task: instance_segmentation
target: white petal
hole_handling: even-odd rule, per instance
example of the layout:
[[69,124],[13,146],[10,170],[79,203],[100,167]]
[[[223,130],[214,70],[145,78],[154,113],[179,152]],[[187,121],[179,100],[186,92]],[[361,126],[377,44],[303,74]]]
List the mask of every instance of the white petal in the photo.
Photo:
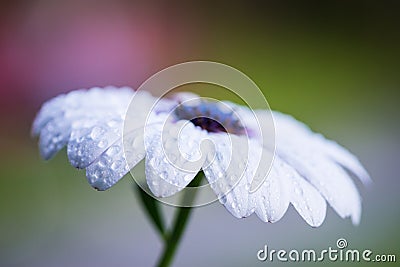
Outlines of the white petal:
[[124,140],[120,139],[109,147],[91,164],[86,169],[86,175],[89,183],[96,189],[102,191],[107,189],[114,185],[117,182],[145,157],[145,152],[143,140],[143,130],[138,130],[137,132],[124,136]]
[[253,204],[255,208],[255,212],[260,219],[266,222],[275,222],[282,218],[286,211],[288,207],[290,199],[291,187],[290,181],[286,177],[285,169],[283,169],[279,162],[275,159],[271,169],[268,176],[265,180],[261,186],[256,192],[251,194]]
[[205,158],[200,151],[200,144],[205,135],[203,131],[196,129],[194,125],[187,121],[180,121],[176,123],[166,123],[159,131],[154,134],[145,134],[146,153],[145,170],[147,182],[150,189],[153,194],[158,197],[167,197],[172,195],[183,189],[191,182],[198,172],[203,164]]
[[90,164],[109,148],[113,143],[120,139],[123,131],[123,118],[118,116],[116,117],[103,118],[102,120],[94,119],[73,123],[70,139],[68,143],[67,152],[71,165],[77,168],[85,168]]
[[32,130],[32,135],[35,136],[39,135],[42,129],[48,122],[54,118],[58,118],[62,117],[63,112],[63,108],[65,105],[65,99],[66,95],[64,94],[56,97],[44,103],[36,117],[33,123]]
[[292,204],[298,212],[308,224],[314,227],[320,226],[323,222],[325,218],[326,214],[326,201],[317,190],[294,171],[291,180],[292,184],[291,188],[292,188],[290,200]]
[[255,208],[255,212],[260,219],[266,222],[275,222],[281,219],[284,216],[290,201],[299,213],[308,224],[315,227],[320,225],[324,221],[326,210],[326,203],[324,199],[316,189],[307,182],[289,165],[276,156],[271,169],[267,178],[262,185],[256,192],[251,194],[252,204]]
[[[87,178],[90,184],[98,190],[105,190],[112,186],[145,156],[143,140],[143,125],[147,122],[146,118],[148,114],[142,110],[149,110],[156,100],[148,92],[135,92],[129,88],[106,87],[105,89],[93,88],[89,90],[77,90],[48,101],[43,106],[33,124],[32,133],[36,135],[40,134],[39,144],[42,156],[48,160],[67,144],[68,146],[68,155],[72,165],[79,168],[86,168]],[[135,96],[135,104],[132,109],[135,115],[135,122],[129,125],[128,132],[140,129],[140,131],[125,138],[124,142],[131,142],[131,147],[125,145],[127,158],[125,158],[122,136],[123,130],[123,122],[127,108],[133,96]],[[148,121],[153,122],[151,117]]]
[[43,158],[47,160],[51,158],[60,150],[67,144],[70,137],[70,131],[71,131],[69,122],[61,119],[62,120],[52,120],[47,123],[43,126],[40,131],[39,144],[40,153]]
[[318,151],[349,170],[355,174],[364,183],[368,183],[371,181],[367,172],[357,158],[346,149],[335,142],[325,138],[321,134],[317,134],[311,131],[309,127],[295,119],[291,116],[274,111],[273,115],[275,122],[277,137],[277,142],[293,143],[298,146],[301,145],[310,149],[314,149]]
[[345,148],[341,146],[335,142],[331,140],[326,139],[321,135],[315,135],[315,142],[319,144],[316,146],[323,148],[324,152],[331,158],[342,166],[356,175],[364,184],[368,184],[372,182],[372,181],[368,173],[357,158]]
[[288,192],[289,200],[298,212],[308,224],[314,227],[320,226],[324,220],[326,213],[326,201],[317,190],[299,175],[296,170],[286,163],[279,156],[275,156],[274,162],[272,170],[275,170],[277,177],[279,177],[286,188]]
[[251,208],[249,198],[249,190],[254,174],[259,162],[260,147],[253,143],[249,145],[247,138],[223,133],[221,134],[209,134],[215,147],[214,152],[209,154],[203,170],[206,177],[211,187],[216,194],[219,200],[227,209],[231,214],[238,218],[247,217],[251,212]]
[[[311,183],[321,194],[342,218],[351,216],[354,224],[359,222],[361,211],[361,201],[357,190],[353,182],[347,173],[328,158],[317,150],[310,149],[310,147],[304,146],[304,142],[300,139],[297,144],[293,143],[284,144],[281,142],[277,142],[276,153],[284,160],[297,170],[297,172]],[[295,137],[297,132],[292,132]],[[277,138],[279,135],[277,132]]]
[[[109,87],[104,89],[97,88],[93,88],[89,90],[81,90],[73,91],[68,94],[59,96],[45,103],[35,119],[32,129],[32,133],[36,135],[40,134],[39,146],[42,155],[46,160],[52,157],[67,144],[71,136],[71,132],[74,124],[83,125],[89,122],[107,123],[107,119],[111,117],[122,117],[131,97],[133,94],[133,90],[124,88],[122,89],[117,89],[113,87]],[[80,130],[76,126],[74,130]]]
[[108,189],[121,179],[129,170],[129,169],[123,154],[123,150],[122,141],[120,140],[115,144],[110,147],[102,154],[91,164],[86,168],[86,173],[87,179],[91,186],[96,189],[102,191]]

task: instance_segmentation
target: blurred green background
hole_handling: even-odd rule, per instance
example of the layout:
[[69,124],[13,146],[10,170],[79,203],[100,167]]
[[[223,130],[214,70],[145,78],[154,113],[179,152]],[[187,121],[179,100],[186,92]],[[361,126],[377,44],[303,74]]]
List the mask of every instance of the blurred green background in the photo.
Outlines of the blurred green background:
[[[291,207],[279,223],[264,224],[254,216],[240,220],[233,217],[218,203],[196,209],[175,261],[175,266],[257,266],[279,264],[257,261],[256,252],[266,244],[271,248],[301,249],[310,248],[321,250],[334,245],[339,237],[346,238],[351,248],[370,249],[377,253],[399,255],[400,239],[398,228],[400,217],[398,205],[400,199],[398,170],[400,154],[399,98],[400,94],[399,1],[269,1],[262,4],[255,2],[139,2],[118,0],[110,1],[65,1],[38,0],[34,1],[2,1],[0,5],[0,105],[1,112],[0,225],[0,266],[153,266],[161,249],[161,243],[138,203],[138,197],[132,192],[133,180],[128,176],[107,192],[97,193],[86,182],[84,173],[69,166],[64,150],[48,163],[40,159],[36,142],[30,136],[31,123],[41,104],[57,94],[79,88],[113,84],[137,87],[150,75],[170,65],[191,60],[210,60],[228,64],[246,73],[262,89],[272,108],[292,115],[345,146],[355,153],[371,174],[374,183],[369,189],[359,185],[363,200],[363,214],[360,226],[353,226],[349,220],[342,220],[329,208],[325,223],[317,229],[310,228]],[[167,216],[171,216],[174,208],[164,207]],[[335,267],[346,264],[325,262]]]

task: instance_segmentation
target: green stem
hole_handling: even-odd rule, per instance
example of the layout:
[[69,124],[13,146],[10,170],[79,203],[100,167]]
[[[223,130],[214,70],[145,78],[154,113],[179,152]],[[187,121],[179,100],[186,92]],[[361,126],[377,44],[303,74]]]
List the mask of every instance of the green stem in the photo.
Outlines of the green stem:
[[154,225],[157,229],[159,232],[161,237],[165,240],[166,236],[166,232],[165,225],[161,212],[158,200],[157,200],[151,196],[136,184],[136,190],[138,191],[140,199],[142,202],[147,213]]
[[[187,224],[189,216],[190,216],[192,209],[191,207],[180,207],[177,211],[175,216],[174,223],[172,230],[166,237],[164,245],[164,250],[161,256],[157,265],[159,267],[165,267],[170,266],[182,236]],[[195,187],[199,186],[204,175],[202,172],[199,172],[194,179],[189,185],[189,187]],[[189,194],[185,193],[184,198],[185,203],[192,203],[195,197],[196,190]]]

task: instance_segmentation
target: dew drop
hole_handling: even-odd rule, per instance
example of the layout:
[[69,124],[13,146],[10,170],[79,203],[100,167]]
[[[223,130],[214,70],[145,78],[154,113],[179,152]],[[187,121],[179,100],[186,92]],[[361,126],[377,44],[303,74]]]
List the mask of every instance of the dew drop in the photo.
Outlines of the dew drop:
[[120,151],[120,147],[115,145],[111,147],[107,150],[106,154],[111,157],[112,157],[119,153]]
[[111,164],[111,169],[115,171],[121,166],[121,161],[119,160],[116,161]]
[[100,140],[97,145],[99,148],[105,148],[106,147],[108,143],[107,140]]
[[303,209],[300,207],[297,208],[297,209],[299,213],[303,213]]
[[52,139],[53,144],[54,143],[57,143],[61,138],[58,136],[54,136]]
[[114,119],[113,119],[109,121],[108,120],[107,125],[111,128],[113,128],[117,126],[118,125],[118,121]]
[[299,195],[303,192],[302,191],[299,187],[295,187],[294,191],[296,191],[294,192]]
[[102,183],[106,185],[107,184],[108,184],[107,178],[103,178],[102,181]]
[[90,134],[90,137],[94,140],[96,140],[100,138],[104,133],[105,132],[103,128],[99,126],[95,126],[92,130]]
[[149,163],[155,170],[157,167],[157,166],[155,158],[151,158],[149,161]]
[[184,176],[184,178],[185,182],[189,182],[192,178],[192,175],[188,174]]
[[238,205],[238,209],[241,210],[242,208],[242,204],[240,202]]
[[222,204],[225,204],[227,201],[226,195],[222,195],[224,196],[220,197],[220,200]]
[[246,183],[245,185],[245,189],[247,192],[250,188],[250,184]]
[[99,163],[98,161],[98,166],[102,168],[107,166],[107,160],[104,158],[100,158]]
[[101,175],[101,171],[98,169],[96,169],[93,174],[93,176],[96,180],[99,179],[100,175]]
[[168,177],[168,173],[165,171],[164,171],[160,173],[160,177],[163,179],[166,179]]

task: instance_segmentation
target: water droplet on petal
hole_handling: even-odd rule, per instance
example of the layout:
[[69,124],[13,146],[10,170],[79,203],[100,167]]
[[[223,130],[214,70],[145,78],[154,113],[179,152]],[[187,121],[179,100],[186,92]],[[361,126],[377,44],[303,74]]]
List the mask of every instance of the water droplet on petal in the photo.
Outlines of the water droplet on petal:
[[184,176],[184,180],[187,182],[188,182],[192,179],[192,175],[188,174]]
[[99,126],[95,126],[92,130],[90,134],[90,136],[93,140],[97,140],[98,139],[104,134],[105,130],[103,128]]
[[117,126],[118,122],[117,120],[113,119],[109,121],[108,120],[107,125],[112,128],[113,128]]
[[121,162],[122,161],[118,160],[116,161],[111,164],[111,169],[115,171],[116,170],[121,166]]
[[107,150],[106,154],[111,157],[112,157],[119,153],[120,151],[120,147],[116,145],[113,146],[112,146]]
[[226,195],[222,195],[224,196],[220,197],[220,200],[222,204],[225,204],[227,201]]
[[96,169],[93,174],[93,176],[96,180],[97,179],[101,176],[101,171],[98,169]]
[[107,140],[100,140],[97,145],[99,148],[105,148],[106,147],[108,143]]
[[295,193],[300,195],[302,192],[302,191],[299,187],[295,187],[294,189]]
[[250,184],[246,183],[245,185],[245,189],[247,192],[250,188]]
[[168,177],[168,173],[165,171],[164,171],[160,173],[160,177],[163,179],[166,179]]
[[100,159],[98,163],[99,167],[102,167],[103,168],[107,166],[107,159],[103,157],[101,158]]

